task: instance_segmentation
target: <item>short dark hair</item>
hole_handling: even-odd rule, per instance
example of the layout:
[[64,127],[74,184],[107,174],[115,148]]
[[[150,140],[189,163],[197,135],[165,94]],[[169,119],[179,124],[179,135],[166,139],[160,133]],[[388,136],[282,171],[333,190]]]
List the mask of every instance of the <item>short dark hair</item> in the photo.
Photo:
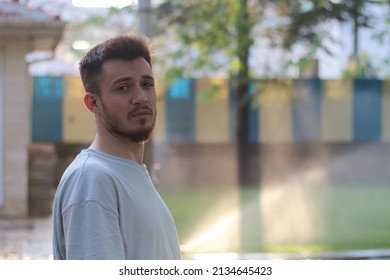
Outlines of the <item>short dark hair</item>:
[[134,36],[120,36],[105,41],[95,46],[84,56],[80,62],[79,67],[81,78],[85,91],[97,94],[100,94],[100,85],[102,67],[103,63],[108,60],[114,59],[129,60],[133,60],[141,57],[145,59],[152,68],[151,55],[151,47],[149,39],[144,36]]

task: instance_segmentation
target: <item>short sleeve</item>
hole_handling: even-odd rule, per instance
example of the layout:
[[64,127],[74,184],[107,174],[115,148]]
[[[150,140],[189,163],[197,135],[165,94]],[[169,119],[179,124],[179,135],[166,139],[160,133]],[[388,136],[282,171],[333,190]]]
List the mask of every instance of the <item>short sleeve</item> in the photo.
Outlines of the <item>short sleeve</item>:
[[90,260],[107,259],[112,260],[125,258],[124,246],[122,239],[117,215],[111,211],[103,207],[96,201],[84,201],[86,202],[74,204],[63,213],[63,226],[65,238],[66,259],[86,259]]

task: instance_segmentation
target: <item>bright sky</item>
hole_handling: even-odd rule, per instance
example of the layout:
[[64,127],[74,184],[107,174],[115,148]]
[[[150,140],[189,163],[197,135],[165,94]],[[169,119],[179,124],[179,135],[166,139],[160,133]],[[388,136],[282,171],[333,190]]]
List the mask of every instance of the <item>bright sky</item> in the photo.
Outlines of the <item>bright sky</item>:
[[77,7],[90,7],[107,8],[113,6],[121,8],[130,5],[134,3],[134,0],[72,0],[72,4]]

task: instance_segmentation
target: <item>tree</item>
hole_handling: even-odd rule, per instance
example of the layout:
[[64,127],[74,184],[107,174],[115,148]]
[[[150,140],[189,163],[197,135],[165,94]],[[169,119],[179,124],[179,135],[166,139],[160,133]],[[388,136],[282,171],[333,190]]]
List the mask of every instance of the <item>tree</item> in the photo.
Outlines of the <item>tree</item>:
[[[390,0],[388,0],[387,3],[387,10],[385,16],[384,25],[378,30],[374,36],[374,38],[377,42],[383,46],[389,46],[390,44]],[[387,71],[385,73],[387,77],[390,77],[390,48],[387,48],[387,56],[382,63],[382,65]]]
[[[232,88],[237,97],[235,142],[237,146],[238,182],[240,186],[252,185],[249,162],[251,151],[249,137],[249,121],[250,99],[249,88],[252,81],[251,72],[249,66],[250,52],[254,45],[254,38],[269,38],[269,42],[287,50],[297,43],[306,43],[308,51],[313,55],[319,48],[331,53],[326,45],[326,40],[334,40],[325,25],[328,21],[335,21],[343,22],[353,19],[355,27],[368,26],[370,17],[365,11],[365,5],[369,3],[379,3],[381,0],[341,0],[337,1],[325,0],[224,0],[218,1],[198,0],[173,0],[162,2],[157,11],[157,25],[156,36],[163,34],[174,31],[170,36],[181,43],[175,45],[169,39],[174,64],[170,66],[168,71],[169,77],[195,77],[209,73],[218,73],[222,69],[232,83]],[[272,19],[276,24],[264,24]]]
[[[359,55],[359,30],[362,28],[373,28],[375,25],[375,15],[372,14],[370,8],[378,6],[388,5],[385,0],[342,0],[338,1],[326,0],[314,0],[312,1],[288,1],[283,5],[290,6],[287,11],[291,20],[287,25],[285,31],[285,36],[284,47],[289,48],[297,42],[308,42],[311,47],[311,53],[315,52],[318,48],[324,50],[330,54],[330,50],[324,45],[325,39],[333,40],[329,32],[326,28],[320,29],[321,26],[326,27],[325,23],[329,21],[337,21],[341,23],[352,22],[353,46],[353,50],[351,54],[351,63],[355,64],[357,68],[366,68],[367,58],[360,62],[364,64],[360,66],[359,57],[364,55]],[[372,71],[360,71],[361,73],[366,72],[372,73]]]
[[373,28],[373,18],[370,14],[369,9],[368,11],[367,6],[372,5],[381,5],[385,4],[385,0],[344,0],[341,4],[341,10],[345,15],[345,19],[351,19],[353,24],[353,50],[352,57],[357,58],[359,50],[359,44],[358,46],[359,38],[359,29],[363,27],[368,28]]
[[[245,0],[233,1],[229,0],[215,1],[199,0],[201,1],[165,1],[158,7],[158,16],[160,31],[175,25],[179,39],[187,49],[185,54],[181,48],[174,52],[174,57],[182,61],[182,65],[170,69],[174,77],[197,73],[197,70],[207,74],[216,69],[225,69],[234,87],[237,97],[235,138],[237,147],[238,177],[239,186],[250,186],[250,171],[248,159],[250,155],[249,142],[249,113],[250,105],[248,101],[248,93],[251,80],[249,70],[249,55],[253,42],[251,32],[256,22],[255,17],[262,13],[264,9],[258,9],[258,5],[253,5],[253,1]],[[190,57],[193,62],[192,64],[186,63],[185,55]]]
[[250,161],[249,160],[251,153],[249,142],[249,121],[250,103],[248,102],[249,86],[251,81],[249,71],[249,57],[250,49],[253,44],[253,40],[251,37],[251,31],[254,25],[254,20],[250,18],[248,0],[240,0],[237,10],[237,18],[235,19],[235,23],[237,34],[236,53],[238,60],[237,74],[235,78],[237,99],[236,118],[236,134],[238,171],[238,182],[240,186],[248,186],[252,183],[250,179],[251,175]]

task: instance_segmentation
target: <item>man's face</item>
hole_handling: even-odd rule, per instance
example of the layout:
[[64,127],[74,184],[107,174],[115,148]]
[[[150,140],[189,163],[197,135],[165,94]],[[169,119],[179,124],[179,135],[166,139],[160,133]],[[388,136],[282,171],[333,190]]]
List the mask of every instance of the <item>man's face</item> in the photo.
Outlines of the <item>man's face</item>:
[[104,62],[102,69],[102,76],[100,100],[102,111],[102,119],[105,129],[113,135],[120,137],[129,139],[134,142],[138,143],[142,143],[149,140],[154,128],[156,119],[156,96],[155,87],[152,69],[145,59],[138,58],[130,61],[120,60],[111,60]]

